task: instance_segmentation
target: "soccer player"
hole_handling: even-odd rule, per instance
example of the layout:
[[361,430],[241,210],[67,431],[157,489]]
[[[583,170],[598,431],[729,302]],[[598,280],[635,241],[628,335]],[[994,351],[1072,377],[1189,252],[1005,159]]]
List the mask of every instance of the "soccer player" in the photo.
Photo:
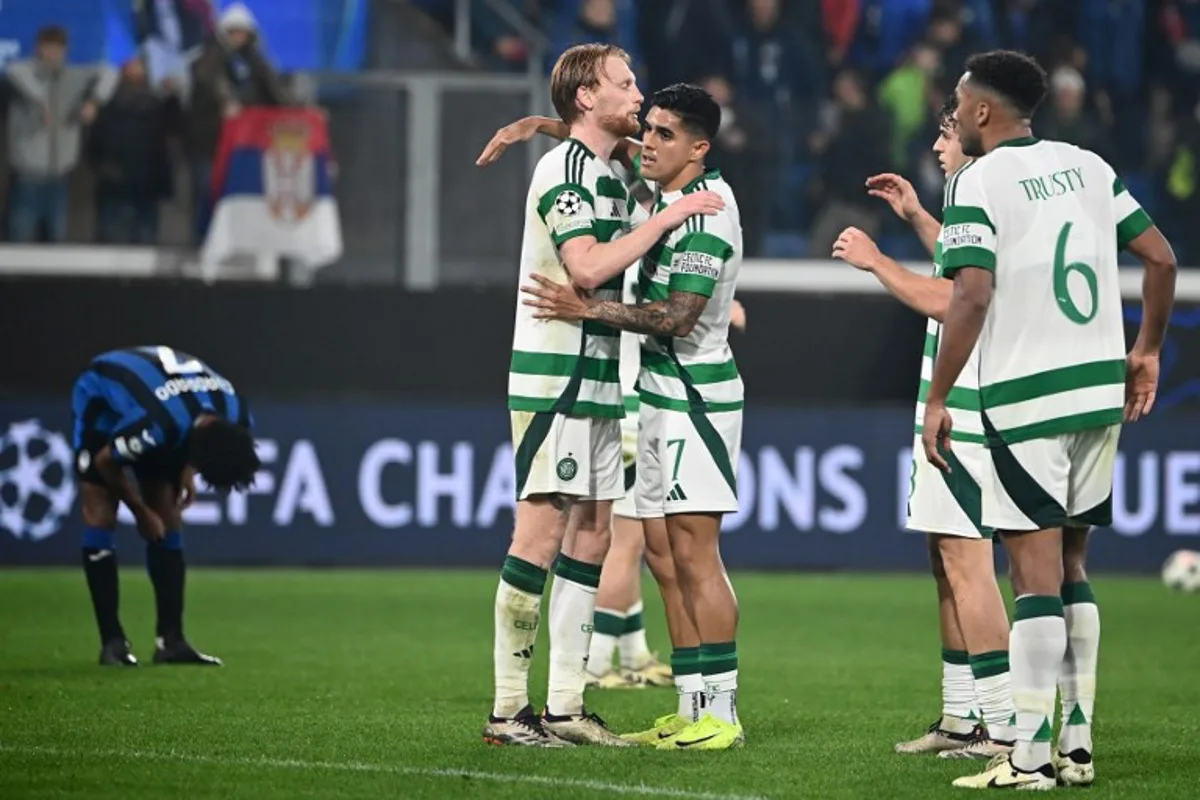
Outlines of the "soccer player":
[[[624,495],[620,425],[624,407],[619,377],[619,331],[604,323],[534,319],[533,310],[518,301],[508,391],[514,443],[517,502],[513,540],[503,566],[495,600],[494,705],[482,737],[490,743],[557,747],[569,743],[628,744],[583,707],[583,697],[597,583],[610,538],[611,501]],[[630,202],[625,185],[608,165],[618,141],[638,131],[642,97],[624,51],[609,45],[576,45],[562,54],[551,73],[551,94],[555,109],[570,129],[570,138],[539,159],[527,199],[520,278],[569,282],[601,299],[620,301],[622,274],[663,236],[691,216],[715,213],[724,203],[714,192],[697,193],[686,205],[630,231]],[[539,719],[528,700],[528,669],[540,621],[541,599],[549,568],[557,559],[550,601],[550,673],[547,706]]]
[[[937,586],[942,647],[942,716],[922,737],[895,745],[899,753],[938,752],[940,756],[989,758],[1012,749],[1015,735],[1012,724],[1014,710],[1009,675],[1007,614],[995,575],[991,529],[981,524],[980,484],[986,458],[979,412],[978,351],[973,351],[949,398],[954,420],[955,470],[945,475],[920,457],[920,436],[924,413],[923,403],[939,343],[941,324],[954,284],[941,276],[942,226],[922,208],[912,184],[898,175],[884,174],[868,179],[869,193],[886,200],[897,215],[911,224],[935,261],[933,276],[916,275],[882,254],[869,236],[854,227],[844,230],[834,246],[833,256],[872,273],[899,300],[928,318],[916,417],[916,434],[908,511],[908,528],[925,532],[932,570]],[[951,95],[940,112],[938,137],[932,147],[946,175],[951,178],[969,162],[963,154],[954,125],[955,97]],[[982,715],[986,728],[977,721]]]
[[199,359],[166,346],[119,349],[96,356],[77,379],[72,390],[75,460],[84,525],[82,562],[102,643],[100,665],[138,666],[118,616],[119,582],[114,532],[119,504],[124,503],[134,516],[139,534],[147,541],[146,564],[155,594],[157,615],[155,663],[221,665],[220,659],[196,651],[185,639],[182,622],[186,573],[181,525],[182,510],[196,497],[195,473],[220,493],[251,486],[260,465],[251,433],[252,420],[248,403],[232,384]]
[[[627,416],[621,421],[626,494],[614,503],[612,543],[603,564],[596,602],[595,627],[587,664],[589,685],[604,688],[640,688],[646,686],[672,686],[676,684],[670,666],[661,663],[649,649],[642,614],[641,569],[644,556],[658,584],[665,603],[674,610],[667,617],[692,629],[684,610],[665,529],[657,535],[652,522],[649,534],[638,514],[634,497],[638,437],[639,401],[635,385],[640,367],[640,336],[623,330],[620,367]],[[639,269],[627,270],[624,303],[636,302],[635,287]],[[745,330],[745,309],[735,299],[729,324],[736,329]],[[613,655],[619,650],[619,669],[613,669]]]
[[[1094,779],[1092,727],[1100,620],[1083,564],[1088,526],[1110,525],[1114,467],[1122,421],[1135,421],[1153,408],[1161,350],[1174,293],[1175,259],[1168,243],[1104,160],[1084,148],[1033,138],[1029,120],[1046,93],[1046,74],[1034,60],[1018,52],[994,51],[970,57],[957,88],[957,124],[964,154],[975,159],[950,179],[943,222],[943,274],[955,281],[926,403],[922,442],[926,458],[952,477],[956,471],[954,421],[948,409],[952,389],[978,342],[981,418],[989,455],[982,487],[982,522],[998,531],[1009,554],[1016,605],[1010,645],[1017,742],[1012,754],[995,757],[981,774],[956,779],[956,787],[1050,789],[1057,784],[1090,784]],[[1136,342],[1126,355],[1117,259],[1119,249],[1127,247],[1143,261],[1143,318]],[[1051,738],[1056,686],[1062,696],[1062,726],[1055,749]]]
[[[613,503],[612,535],[610,548],[603,562],[597,594],[593,634],[587,661],[588,685],[603,688],[641,688],[647,686],[673,686],[673,676],[669,665],[661,663],[649,649],[642,613],[641,570],[644,557],[653,564],[651,571],[673,585],[668,591],[678,596],[678,588],[669,546],[666,542],[647,543],[643,524],[637,512],[634,496],[638,434],[639,406],[636,384],[640,363],[640,336],[621,331],[620,374],[626,414],[621,423],[625,494]],[[625,272],[623,302],[634,302],[638,270],[632,267]],[[613,667],[614,654],[619,651],[619,666]]]
[[700,636],[696,660],[686,672],[701,675],[697,721],[662,718],[654,731],[656,745],[665,749],[726,749],[744,744],[744,731],[736,710],[737,668],[737,602],[720,557],[719,536],[722,514],[737,511],[736,474],[741,435],[743,386],[726,339],[741,256],[741,227],[734,195],[717,171],[706,171],[704,160],[720,124],[720,108],[706,92],[696,86],[676,85],[655,93],[647,118],[641,158],[641,172],[660,186],[655,211],[643,228],[705,188],[723,196],[724,208],[711,219],[695,215],[643,259],[639,283],[640,306],[583,294],[539,275],[521,289],[532,296],[524,302],[538,309],[534,317],[608,324],[644,335],[639,382],[641,409],[635,503],[647,526],[662,519],[669,534],[670,546],[687,608]]

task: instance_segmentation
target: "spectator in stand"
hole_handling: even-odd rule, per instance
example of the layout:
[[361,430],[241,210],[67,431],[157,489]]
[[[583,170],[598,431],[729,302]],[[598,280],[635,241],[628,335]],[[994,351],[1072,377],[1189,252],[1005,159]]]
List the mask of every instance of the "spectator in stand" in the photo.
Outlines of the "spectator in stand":
[[[733,62],[732,81],[736,97],[764,121],[767,168],[772,174],[786,178],[775,187],[790,187],[793,168],[807,155],[798,145],[815,127],[820,105],[827,94],[822,44],[814,40],[821,32],[802,29],[793,16],[785,15],[781,0],[745,0],[745,22],[741,33],[734,38],[732,45]],[[802,205],[790,192],[773,192],[774,200],[766,212],[771,217],[779,217],[786,224],[796,224]]]
[[179,102],[175,96],[161,97],[150,88],[146,68],[141,59],[134,57],[124,64],[116,93],[98,115],[88,138],[88,157],[95,179],[95,236],[99,243],[154,245],[158,239],[159,201],[171,195],[171,172],[167,152],[168,136],[179,128]]
[[212,202],[210,186],[213,164],[225,119],[236,115],[246,106],[270,106],[287,104],[288,98],[275,69],[267,60],[259,45],[257,22],[247,7],[236,2],[221,15],[216,32],[205,40],[199,55],[190,65],[190,95],[186,118],[186,145],[189,161],[195,207],[195,235],[197,244],[201,244],[207,232]]
[[1091,150],[1112,164],[1114,152],[1111,138],[1106,127],[1094,112],[1086,107],[1086,86],[1083,76],[1071,66],[1060,66],[1053,71],[1050,80],[1050,96],[1036,114],[1037,120],[1033,128],[1042,137],[1066,142]]
[[693,80],[698,75],[732,75],[731,54],[729,50],[729,31],[734,28],[733,17],[725,0],[656,0],[649,2],[637,2],[638,32],[639,41],[653,45],[641,49],[647,74],[646,87],[660,87]]
[[68,66],[65,62],[68,40],[66,31],[58,26],[46,26],[37,33],[34,59],[11,62],[5,73],[12,90],[8,116],[9,159],[15,183],[10,189],[9,210],[9,234],[14,242],[32,242],[37,240],[39,227],[44,225],[49,242],[66,241],[69,200],[69,177],[79,159],[82,128],[92,122],[115,88],[116,72],[104,66]]
[[893,166],[888,147],[890,125],[886,114],[875,105],[861,75],[853,69],[843,69],[834,80],[835,101],[825,126],[809,138],[809,144],[820,165],[820,191],[824,204],[813,226],[810,249],[813,258],[827,258],[840,232],[848,226],[857,227],[874,238],[882,221],[882,211],[864,191],[867,177],[891,170]]
[[940,52],[926,40],[915,44],[905,60],[880,83],[878,90],[878,101],[891,117],[891,156],[895,169],[907,173],[909,166],[908,154],[915,135],[924,130],[933,110],[941,104],[942,95],[936,88],[937,77],[943,70]]
[[[939,51],[941,68],[938,73],[935,84],[939,98],[953,92],[962,73],[964,64],[969,56],[986,49],[982,39],[965,28],[962,18],[963,11],[957,9],[936,11],[931,17],[928,32],[928,41]],[[939,101],[929,113],[934,113]]]
[[615,44],[630,54],[634,70],[640,72],[643,64],[637,38],[637,19],[633,0],[557,0],[554,4],[550,51],[547,55],[546,69],[550,70],[560,54],[576,43],[596,43]]
[[150,86],[155,87],[184,84],[188,76],[187,62],[193,57],[208,36],[212,34],[216,17],[212,0],[134,0],[134,23],[135,37],[144,52]]
[[764,147],[770,140],[764,121],[756,115],[754,109],[737,98],[730,82],[722,76],[711,76],[700,82],[721,108],[721,122],[717,137],[712,143],[708,162],[720,171],[731,186],[737,187],[743,234],[743,248],[747,257],[759,257],[761,253],[771,181],[767,168],[769,154]]

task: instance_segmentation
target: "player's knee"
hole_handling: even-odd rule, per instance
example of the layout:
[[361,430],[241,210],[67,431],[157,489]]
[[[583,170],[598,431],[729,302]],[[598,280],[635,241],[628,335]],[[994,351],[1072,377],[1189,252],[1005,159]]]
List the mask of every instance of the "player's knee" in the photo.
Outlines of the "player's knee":
[[90,503],[85,500],[81,506],[82,517],[85,527],[110,531],[116,528],[117,517],[116,508],[109,504],[97,503]]
[[1087,582],[1086,565],[1088,529],[1065,528],[1064,533],[1062,554],[1064,579],[1065,583]]
[[1016,595],[1051,595],[1056,596],[1060,593],[1063,580],[1063,562],[1061,558],[1049,557],[1039,557],[1033,548],[1010,551],[1010,572],[1013,589]]
[[946,572],[938,540],[939,536],[927,535],[927,548],[931,571],[934,578],[940,583],[946,581]]
[[85,527],[110,531],[116,528],[118,502],[105,488],[88,483],[81,483],[81,513]]
[[673,557],[670,552],[665,553],[656,553],[647,549],[645,556],[646,563],[652,575],[660,587],[677,585],[677,578]]

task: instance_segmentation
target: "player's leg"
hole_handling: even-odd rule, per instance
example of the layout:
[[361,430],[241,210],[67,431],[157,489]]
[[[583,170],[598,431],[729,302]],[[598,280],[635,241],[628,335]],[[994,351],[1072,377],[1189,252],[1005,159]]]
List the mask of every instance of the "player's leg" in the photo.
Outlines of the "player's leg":
[[990,538],[972,538],[950,535],[938,536],[938,545],[953,597],[956,615],[966,647],[976,703],[986,726],[986,736],[962,749],[943,753],[943,757],[991,758],[998,754],[1010,752],[1015,742],[1014,716],[1015,712],[1010,676],[1008,617],[995,575],[993,546]]
[[76,381],[72,391],[74,466],[84,528],[81,545],[81,564],[84,572],[101,641],[100,665],[138,666],[119,619],[119,580],[117,554],[114,535],[119,501],[95,469],[95,455],[107,444],[107,436],[95,429],[106,412],[106,405],[97,400],[89,384],[90,376],[86,373]]
[[990,466],[983,484],[983,523],[1001,532],[1009,558],[1011,579],[1016,600],[1010,639],[1011,681],[1016,712],[1016,744],[1011,755],[996,757],[982,773],[955,780],[955,787],[1051,789],[1056,783],[1052,757],[1052,721],[1058,680],[1067,646],[1061,591],[1063,579],[1062,533],[1069,487],[1070,460],[1063,437],[1051,437],[989,448]]
[[550,630],[550,668],[548,698],[542,721],[547,731],[576,744],[599,744],[609,746],[631,746],[609,730],[601,718],[585,709],[586,663],[593,627],[596,593],[611,538],[612,501],[624,495],[620,426],[618,419],[570,418],[565,429],[577,431],[560,437],[555,473],[567,490],[582,482],[582,496],[572,503],[561,553],[557,561],[549,606]]
[[1064,581],[1062,589],[1068,644],[1059,685],[1062,703],[1062,725],[1054,759],[1060,784],[1080,786],[1093,784],[1095,776],[1093,757],[1092,730],[1100,636],[1100,621],[1096,599],[1086,572],[1086,561],[1089,526],[1107,526],[1112,524],[1111,500],[1116,457],[1121,429],[1117,426],[1080,432],[1073,437],[1071,444],[1071,491],[1067,511],[1072,524],[1064,529],[1063,549]]
[[100,665],[138,666],[138,661],[133,654],[119,618],[119,579],[115,531],[118,501],[111,491],[99,483],[80,478],[79,489],[84,529],[82,543],[81,562],[85,575],[101,642]]
[[514,534],[501,571],[494,602],[494,703],[483,737],[486,742],[499,745],[562,746],[568,744],[546,731],[531,705],[528,693],[528,675],[541,616],[542,599],[548,572],[560,550],[566,527],[566,507],[558,494],[559,484],[550,459],[563,419],[552,414],[515,412],[511,413],[517,483]]
[[666,744],[690,725],[699,721],[704,712],[705,702],[705,685],[701,670],[699,633],[686,602],[677,576],[666,523],[664,517],[649,517],[643,520],[646,545],[646,562],[658,586],[664,605],[668,631],[672,646],[671,664],[672,680],[677,692],[677,708],[675,712],[657,717],[650,728],[625,735],[626,739],[640,744],[653,745]]
[[180,504],[183,466],[177,463],[150,463],[137,467],[139,488],[146,503],[163,521],[167,534],[161,543],[146,542],[146,568],[154,591],[156,607],[156,646],[154,664],[185,664],[221,666],[221,659],[197,651],[185,638],[183,620],[185,603],[186,569]]
[[740,451],[742,418],[740,411],[708,414],[662,411],[664,435],[660,446],[667,526],[678,579],[700,637],[701,671],[705,686],[705,710],[700,720],[679,734],[667,745],[673,749],[727,749],[744,743],[743,728],[737,712],[738,660],[736,637],[739,616],[737,600],[721,559],[719,544],[722,515],[737,510],[736,466]]
[[977,728],[974,685],[966,646],[956,613],[953,593],[943,565],[937,536],[926,533],[926,542],[931,569],[935,581],[938,599],[939,626],[942,649],[942,712],[939,720],[930,725],[926,733],[914,740],[896,743],[895,752],[912,754],[947,751],[961,748],[972,742]]
[[1062,708],[1061,725],[1055,758],[1059,782],[1069,785],[1090,785],[1094,780],[1092,729],[1097,680],[1097,670],[1100,635],[1100,621],[1096,599],[1086,573],[1086,556],[1089,528],[1064,528],[1063,539],[1064,581],[1062,592],[1068,644],[1059,685]]
[[589,684],[607,688],[634,688],[644,686],[640,682],[627,678],[612,666],[620,639],[624,636],[628,609],[640,600],[640,576],[643,546],[643,538],[640,521],[613,513],[611,543],[603,562],[599,585],[596,593],[594,627],[587,662]]

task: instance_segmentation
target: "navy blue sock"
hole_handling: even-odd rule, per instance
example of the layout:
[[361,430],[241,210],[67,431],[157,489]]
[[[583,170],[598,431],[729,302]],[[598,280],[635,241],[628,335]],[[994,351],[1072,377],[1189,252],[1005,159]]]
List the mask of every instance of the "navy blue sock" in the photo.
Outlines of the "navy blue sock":
[[146,551],[147,570],[154,589],[157,615],[156,636],[166,640],[174,641],[183,638],[183,626],[182,622],[186,568],[183,556],[183,541],[182,532],[168,532],[162,544],[148,544]]
[[125,635],[119,620],[119,578],[113,531],[89,527],[84,530],[81,559],[102,644],[115,639],[124,639]]

